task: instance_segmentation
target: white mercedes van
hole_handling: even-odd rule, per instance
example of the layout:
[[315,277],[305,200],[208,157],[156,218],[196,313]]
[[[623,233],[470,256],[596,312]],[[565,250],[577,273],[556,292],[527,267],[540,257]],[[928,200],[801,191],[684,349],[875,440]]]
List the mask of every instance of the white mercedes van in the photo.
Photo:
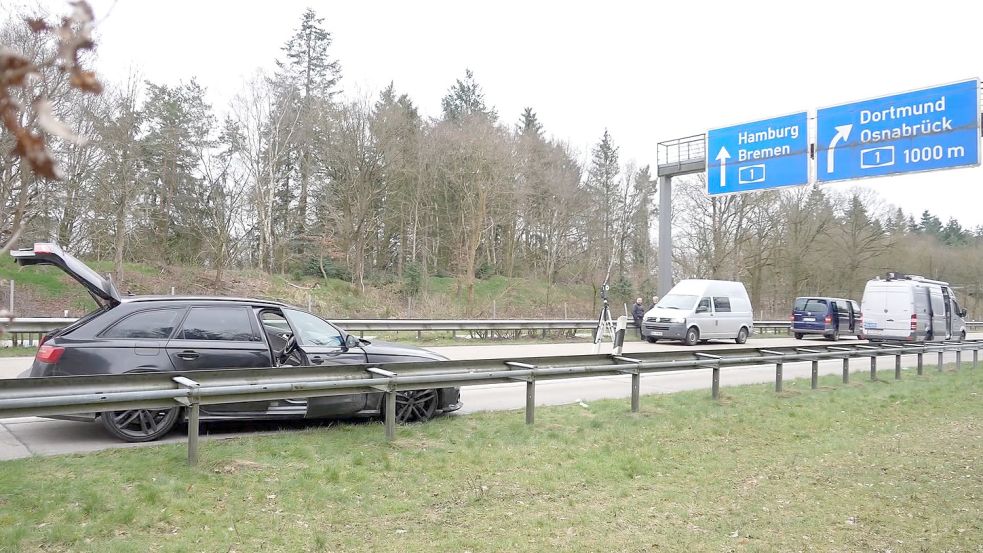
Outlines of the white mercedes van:
[[862,300],[864,331],[870,341],[902,341],[919,342],[926,341],[963,340],[966,336],[965,310],[960,307],[951,288],[947,282],[931,280],[923,277],[891,272],[883,279],[879,277],[867,282]]
[[753,330],[753,313],[747,291],[742,283],[731,281],[690,279],[681,281],[659,300],[656,306],[646,313],[642,325],[642,336],[652,344],[661,339],[679,340],[688,345],[711,339],[733,339],[739,344],[745,343]]

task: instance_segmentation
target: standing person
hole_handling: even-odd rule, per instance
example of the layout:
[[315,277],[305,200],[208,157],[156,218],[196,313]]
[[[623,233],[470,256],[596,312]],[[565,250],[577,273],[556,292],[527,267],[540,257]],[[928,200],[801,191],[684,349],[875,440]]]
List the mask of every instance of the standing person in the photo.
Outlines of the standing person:
[[656,304],[657,305],[659,298],[657,295],[653,295],[652,298],[652,302],[650,308],[651,309],[655,308]]
[[646,311],[643,305],[643,301],[641,297],[638,297],[635,303],[632,308],[632,313],[634,324],[638,326],[639,339],[642,339],[642,322]]

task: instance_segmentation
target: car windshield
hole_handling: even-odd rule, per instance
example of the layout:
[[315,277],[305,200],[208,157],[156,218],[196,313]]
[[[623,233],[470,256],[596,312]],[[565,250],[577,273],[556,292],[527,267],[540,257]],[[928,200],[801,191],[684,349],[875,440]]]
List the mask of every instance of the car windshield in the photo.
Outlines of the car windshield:
[[664,309],[683,309],[688,310],[693,308],[697,300],[697,296],[692,295],[668,294],[661,299],[656,306],[657,308]]
[[294,310],[284,309],[283,313],[297,333],[297,341],[299,345],[320,346],[339,346],[343,345],[343,338],[339,330],[320,318],[305,312]]

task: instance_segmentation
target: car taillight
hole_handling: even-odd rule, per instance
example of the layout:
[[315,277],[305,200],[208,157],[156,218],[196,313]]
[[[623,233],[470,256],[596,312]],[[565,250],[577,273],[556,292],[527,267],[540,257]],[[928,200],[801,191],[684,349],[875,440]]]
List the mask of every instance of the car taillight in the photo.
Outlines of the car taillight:
[[57,363],[60,359],[66,349],[63,347],[48,345],[41,345],[38,350],[36,355],[36,359],[41,362],[50,364]]
[[824,321],[826,324],[830,324],[832,321],[832,319],[830,315],[827,315],[824,320]]
[[794,313],[790,315],[789,318],[790,321],[794,321]]
[[910,326],[910,330],[912,331],[916,331],[917,329],[917,314],[913,314],[911,315]]

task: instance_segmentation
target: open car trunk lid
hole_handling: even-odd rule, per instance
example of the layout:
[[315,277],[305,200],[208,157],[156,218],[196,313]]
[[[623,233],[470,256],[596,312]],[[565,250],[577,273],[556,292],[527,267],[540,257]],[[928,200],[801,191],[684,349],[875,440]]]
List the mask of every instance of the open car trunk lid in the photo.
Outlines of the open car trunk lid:
[[53,265],[58,267],[84,286],[98,304],[103,307],[112,307],[118,305],[121,300],[119,293],[110,279],[104,278],[95,271],[73,256],[63,251],[56,243],[35,243],[33,249],[29,248],[10,251],[11,255],[19,265]]

